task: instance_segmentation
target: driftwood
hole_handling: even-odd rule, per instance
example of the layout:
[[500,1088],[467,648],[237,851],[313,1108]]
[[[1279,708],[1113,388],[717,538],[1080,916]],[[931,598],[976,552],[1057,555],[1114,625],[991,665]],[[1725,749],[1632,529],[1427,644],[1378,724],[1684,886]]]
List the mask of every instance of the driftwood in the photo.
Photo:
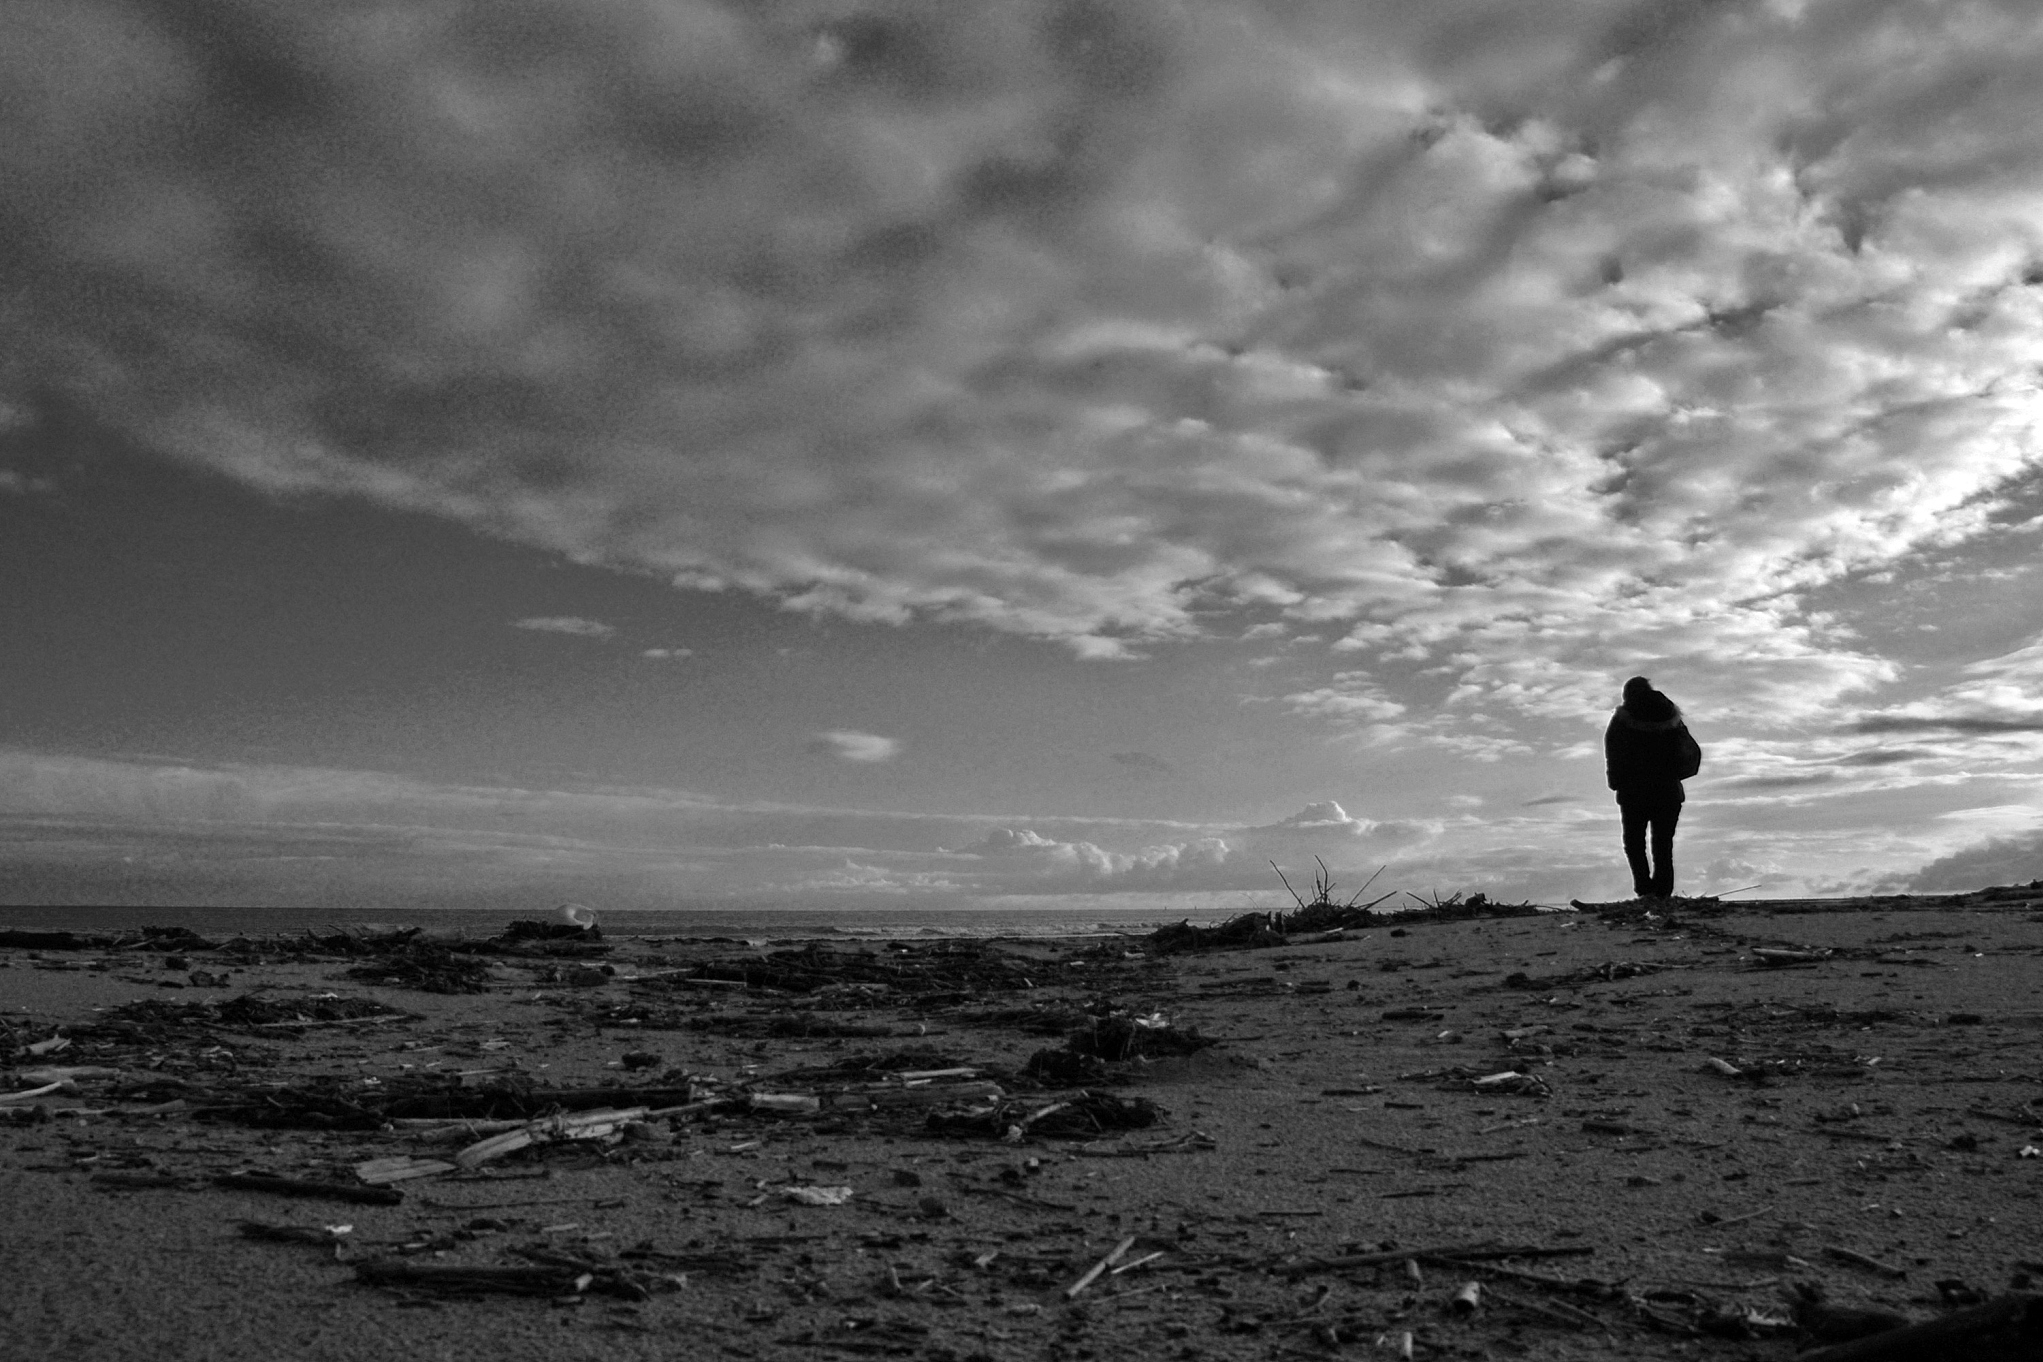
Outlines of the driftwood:
[[2043,1355],[2043,1295],[2012,1294],[1929,1321],[1797,1354],[1796,1362],[2032,1362]]
[[461,1168],[470,1168],[534,1144],[568,1140],[600,1139],[616,1133],[628,1122],[643,1120],[648,1110],[645,1106],[626,1109],[599,1110],[544,1118],[526,1124],[517,1129],[488,1137],[467,1146],[456,1153],[455,1160]]
[[1760,965],[1774,968],[1821,963],[1831,957],[1831,951],[1787,948],[1754,947],[1751,952]]
[[0,1106],[26,1105],[34,1103],[46,1097],[62,1094],[74,1094],[79,1092],[78,1084],[68,1079],[51,1082],[37,1087],[0,1096]]
[[422,1177],[457,1171],[458,1165],[442,1160],[421,1158],[405,1155],[368,1160],[354,1165],[354,1173],[363,1183],[376,1186]]

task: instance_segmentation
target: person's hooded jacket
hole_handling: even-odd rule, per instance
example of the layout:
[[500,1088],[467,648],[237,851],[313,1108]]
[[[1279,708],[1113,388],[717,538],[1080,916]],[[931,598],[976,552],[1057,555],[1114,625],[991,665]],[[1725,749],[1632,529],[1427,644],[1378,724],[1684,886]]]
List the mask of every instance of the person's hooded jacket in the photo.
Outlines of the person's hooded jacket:
[[1687,728],[1678,708],[1661,691],[1647,689],[1640,693],[1628,690],[1626,702],[1615,710],[1605,733],[1607,783],[1621,803],[1682,802],[1685,795],[1680,781],[1697,774],[1702,752]]

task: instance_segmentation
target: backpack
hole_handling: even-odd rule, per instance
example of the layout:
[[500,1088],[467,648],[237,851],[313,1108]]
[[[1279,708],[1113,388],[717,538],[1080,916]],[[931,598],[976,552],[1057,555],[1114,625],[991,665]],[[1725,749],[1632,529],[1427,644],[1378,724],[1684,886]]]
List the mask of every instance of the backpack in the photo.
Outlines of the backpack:
[[1702,759],[1702,749],[1685,726],[1675,731],[1677,738],[1675,780],[1684,780],[1697,775]]

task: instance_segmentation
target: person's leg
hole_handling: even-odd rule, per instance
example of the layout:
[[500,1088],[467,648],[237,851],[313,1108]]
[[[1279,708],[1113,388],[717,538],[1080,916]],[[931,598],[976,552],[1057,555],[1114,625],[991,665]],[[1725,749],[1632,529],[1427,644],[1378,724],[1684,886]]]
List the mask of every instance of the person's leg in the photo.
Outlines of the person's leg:
[[1661,897],[1672,897],[1675,879],[1673,848],[1675,832],[1682,806],[1678,803],[1670,803],[1654,810],[1651,820],[1651,847],[1654,870],[1652,878],[1652,892]]
[[1631,870],[1635,896],[1644,896],[1652,892],[1653,879],[1647,857],[1647,836],[1650,809],[1642,805],[1620,804],[1622,819],[1622,834],[1624,851]]

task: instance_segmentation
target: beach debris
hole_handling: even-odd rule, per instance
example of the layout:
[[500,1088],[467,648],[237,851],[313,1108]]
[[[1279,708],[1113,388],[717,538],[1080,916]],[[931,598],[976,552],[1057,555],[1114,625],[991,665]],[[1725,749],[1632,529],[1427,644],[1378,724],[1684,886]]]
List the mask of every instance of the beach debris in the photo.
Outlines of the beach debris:
[[215,1185],[232,1190],[251,1191],[301,1198],[324,1198],[364,1204],[393,1205],[402,1203],[402,1193],[392,1189],[360,1186],[328,1181],[302,1179],[250,1171],[216,1175],[212,1180]]
[[15,1075],[17,1081],[33,1084],[52,1084],[67,1081],[91,1081],[117,1079],[122,1076],[122,1069],[106,1066],[43,1066],[29,1069],[18,1070]]
[[1034,1106],[1017,1100],[1005,1100],[955,1113],[933,1112],[927,1119],[927,1129],[936,1134],[1002,1139],[1014,1144],[1027,1137],[1089,1139],[1109,1131],[1146,1128],[1159,1121],[1163,1109],[1144,1097],[1125,1098],[1088,1089],[1048,1104]]
[[1538,1076],[1513,1069],[1467,1079],[1468,1085],[1478,1092],[1495,1093],[1546,1098],[1552,1095],[1548,1084]]
[[1023,1070],[1025,1076],[1046,1087],[1053,1088],[1073,1088],[1102,1084],[1112,1081],[1113,1076],[1106,1062],[1095,1055],[1081,1053],[1071,1049],[1043,1049],[1032,1053]]
[[620,1136],[626,1123],[644,1120],[649,1109],[643,1106],[625,1109],[610,1108],[544,1117],[527,1123],[514,1130],[492,1135],[462,1148],[454,1157],[460,1168],[469,1169],[533,1145],[567,1141],[605,1140]]
[[486,991],[490,974],[489,963],[470,954],[457,953],[448,943],[413,934],[378,951],[372,961],[346,969],[348,977],[376,982],[384,985],[445,994],[476,993]]
[[1772,947],[1752,947],[1752,953],[1759,966],[1772,968],[1813,966],[1830,958],[1832,953],[1829,949],[1818,950]]
[[1186,920],[1156,928],[1143,940],[1151,951],[1164,955],[1205,951],[1255,949],[1287,945],[1289,940],[1273,926],[1271,913],[1256,912],[1236,916],[1214,926],[1195,925]]
[[22,1106],[36,1103],[47,1097],[61,1094],[66,1095],[74,1094],[80,1091],[78,1084],[70,1079],[62,1079],[0,1096],[0,1106]]
[[836,1185],[827,1186],[797,1185],[783,1189],[783,1195],[788,1199],[802,1205],[824,1207],[845,1205],[851,1202],[855,1194],[853,1187]]
[[1272,1259],[1268,1265],[1292,1275],[1366,1267],[1379,1267],[1411,1261],[1431,1261],[1443,1266],[1467,1266],[1505,1259],[1589,1256],[1597,1252],[1593,1245],[1500,1245],[1492,1241],[1475,1242],[1417,1249],[1392,1248],[1368,1252],[1340,1254],[1328,1257],[1303,1259]]
[[1122,1260],[1138,1241],[1138,1235],[1122,1238],[1111,1251],[1099,1260],[1064,1292],[1066,1299],[1074,1299],[1085,1291],[1102,1275]]
[[1480,1281],[1470,1280],[1457,1289],[1448,1302],[1450,1310],[1459,1314],[1473,1314],[1481,1305],[1482,1287]]
[[1108,1062],[1189,1054],[1217,1043],[1214,1039],[1202,1036],[1197,1030],[1176,1027],[1161,1011],[1144,1016],[1120,1011],[1088,1019],[1087,1023],[1073,1030],[1067,1038],[1067,1048],[1076,1054],[1095,1056]]
[[1017,991],[1033,987],[1032,971],[1047,976],[1058,967],[1009,954],[990,942],[967,939],[948,939],[925,943],[889,942],[883,949],[812,941],[795,948],[706,960],[680,971],[643,976],[635,986],[646,991],[734,984],[750,992],[828,996],[837,1007],[869,1007],[910,1003],[919,1007],[956,1006],[992,991]]
[[368,1185],[381,1186],[396,1182],[457,1171],[460,1165],[442,1160],[405,1155],[367,1160],[354,1165],[353,1170],[358,1179]]
[[1111,1066],[1190,1054],[1218,1043],[1215,1039],[1200,1035],[1196,1028],[1178,1028],[1161,1012],[1140,1015],[1114,1008],[1110,1002],[1101,1002],[1092,1013],[1082,1013],[1068,1033],[1064,1050],[1039,1050],[1031,1056],[1024,1069],[1025,1075],[1046,1086],[1057,1088],[1089,1086],[1110,1081],[1116,1071]]

